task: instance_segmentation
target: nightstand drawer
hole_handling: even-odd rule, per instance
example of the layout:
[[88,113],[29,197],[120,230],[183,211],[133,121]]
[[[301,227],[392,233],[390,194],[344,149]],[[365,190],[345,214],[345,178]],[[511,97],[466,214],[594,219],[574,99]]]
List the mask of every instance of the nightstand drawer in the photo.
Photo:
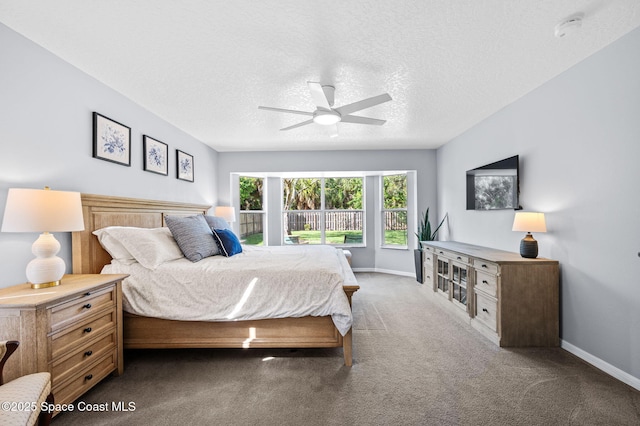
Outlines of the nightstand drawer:
[[103,315],[76,325],[72,328],[51,336],[51,344],[52,358],[55,359],[59,356],[74,350],[87,342],[97,335],[115,329],[117,321],[115,309]]
[[476,274],[475,288],[491,296],[496,297],[497,293],[497,276],[488,274],[477,271]]
[[115,287],[106,288],[95,293],[86,293],[82,296],[52,308],[51,311],[51,331],[55,331],[65,326],[79,322],[85,317],[91,315],[102,308],[115,306],[116,302]]
[[54,383],[52,390],[56,402],[71,402],[87,391],[105,377],[115,370],[116,366],[116,354],[114,352],[107,355],[102,359],[93,364],[88,366],[65,382]]
[[497,331],[497,302],[495,298],[486,296],[479,292],[475,292],[476,303],[476,307],[475,318],[479,320],[493,331]]
[[111,352],[115,351],[117,342],[115,331],[114,331],[96,340],[90,341],[69,355],[64,355],[58,360],[54,362],[50,370],[52,375],[52,379],[54,383],[63,382],[76,371],[84,368],[98,359]]

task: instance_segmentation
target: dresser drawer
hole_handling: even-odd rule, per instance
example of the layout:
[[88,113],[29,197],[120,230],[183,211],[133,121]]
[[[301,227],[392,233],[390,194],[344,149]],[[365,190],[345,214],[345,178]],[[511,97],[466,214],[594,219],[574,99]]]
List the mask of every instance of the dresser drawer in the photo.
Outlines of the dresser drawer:
[[491,296],[496,297],[497,293],[497,279],[496,275],[492,275],[481,272],[476,270],[475,288]]
[[115,330],[112,332],[92,341],[88,341],[74,352],[67,355],[63,355],[61,358],[54,362],[51,368],[52,379],[54,384],[64,381],[76,371],[83,369],[97,359],[103,357],[109,353],[115,351],[117,342]]
[[491,329],[493,332],[497,331],[497,302],[495,298],[486,296],[479,292],[475,292],[476,306],[475,318]]
[[115,329],[117,320],[115,309],[100,316],[93,318],[89,318],[85,321],[74,325],[74,327],[57,334],[51,336],[51,343],[52,359],[56,359],[59,356],[74,351],[81,346],[85,344],[95,336]]
[[116,366],[116,356],[114,351],[101,359],[81,370],[75,375],[63,382],[53,383],[52,393],[54,394],[56,404],[67,404],[72,402],[87,391],[105,377],[115,370]]
[[424,280],[424,285],[428,287],[429,288],[433,288],[433,282],[434,284],[433,275],[433,268],[425,268],[423,276]]
[[87,293],[75,299],[51,308],[51,331],[55,331],[68,325],[81,322],[83,318],[91,315],[95,312],[101,309],[115,306],[116,302],[116,291],[114,286],[92,293]]
[[497,264],[480,259],[474,259],[473,264],[474,268],[478,271],[479,271],[490,274],[497,275],[498,271],[498,266]]
[[425,264],[433,265],[434,262],[433,261],[434,256],[433,252],[429,251],[423,251],[423,259]]
[[437,249],[436,249],[435,253],[439,256],[445,257],[449,259],[463,263],[468,264],[470,263],[470,259],[468,256],[458,253],[445,250]]

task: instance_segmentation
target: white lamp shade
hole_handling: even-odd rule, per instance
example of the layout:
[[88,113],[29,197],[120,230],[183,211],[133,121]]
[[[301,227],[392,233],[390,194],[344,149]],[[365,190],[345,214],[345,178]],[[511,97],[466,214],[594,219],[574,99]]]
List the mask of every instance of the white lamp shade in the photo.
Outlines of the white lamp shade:
[[1,231],[6,232],[67,232],[84,230],[84,225],[81,202],[80,193],[74,192],[32,189],[10,188],[8,193]]
[[50,232],[67,232],[84,230],[84,225],[80,193],[73,192],[31,189],[21,189],[11,188],[8,193],[1,231],[6,232],[43,232],[32,246],[32,253],[37,257],[30,261],[26,269],[27,278],[34,288],[46,287],[59,284],[66,268],[63,259],[56,256],[60,248],[60,244]]
[[514,219],[512,231],[532,232],[546,232],[546,224],[545,220],[544,213],[532,212],[516,212]]
[[232,223],[230,222],[235,222],[235,208],[231,206],[219,206],[215,208],[215,216],[221,217],[225,219],[227,222]]

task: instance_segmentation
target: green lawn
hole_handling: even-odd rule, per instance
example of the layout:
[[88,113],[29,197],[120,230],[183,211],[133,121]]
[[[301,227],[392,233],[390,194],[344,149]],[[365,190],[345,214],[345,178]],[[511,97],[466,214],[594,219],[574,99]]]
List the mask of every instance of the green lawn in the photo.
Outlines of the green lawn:
[[[357,239],[362,235],[361,231],[327,231],[325,234],[327,244],[344,244],[345,234]],[[398,230],[394,231],[390,230],[385,232],[385,245],[407,245],[407,235],[406,231]],[[291,236],[297,236],[300,243],[316,244],[320,244],[320,231],[294,231]],[[242,242],[248,245],[263,245],[263,234],[254,234],[246,237]]]

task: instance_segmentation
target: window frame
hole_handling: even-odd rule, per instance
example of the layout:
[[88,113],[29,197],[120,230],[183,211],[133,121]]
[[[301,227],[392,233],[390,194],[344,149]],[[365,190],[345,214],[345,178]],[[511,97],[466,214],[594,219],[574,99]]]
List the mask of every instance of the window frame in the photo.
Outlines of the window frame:
[[[332,175],[312,176],[307,174],[299,175],[289,173],[280,177],[281,185],[281,193],[280,214],[282,221],[281,243],[285,245],[285,235],[286,233],[284,215],[286,213],[308,213],[310,212],[319,213],[320,231],[320,242],[316,245],[328,245],[339,248],[342,247],[366,247],[366,180],[364,175],[358,176],[345,176],[340,174]],[[362,243],[345,243],[333,244],[326,241],[326,222],[327,212],[360,212],[362,219]],[[284,180],[287,179],[318,179],[320,182],[320,209],[310,210],[285,210],[284,201]],[[326,179],[351,179],[354,178],[360,179],[362,183],[362,209],[327,209],[325,199],[325,189]]]
[[[238,230],[238,235],[241,239],[242,221],[241,219],[243,214],[260,214],[262,219],[262,245],[267,247],[268,243],[267,233],[268,223],[267,219],[268,215],[268,208],[266,208],[267,200],[267,178],[264,176],[238,173],[238,178],[238,209],[239,213]],[[261,210],[242,210],[242,201],[240,191],[240,182],[242,178],[248,178],[261,179],[263,189],[262,191]]]
[[[410,226],[409,213],[410,194],[409,185],[409,172],[405,171],[401,172],[395,171],[393,172],[387,172],[379,175],[379,212],[380,224],[378,228],[380,235],[380,248],[388,249],[405,250],[409,248],[410,235],[409,234],[409,224]],[[404,208],[385,208],[385,195],[384,178],[390,176],[398,176],[400,175],[404,176],[406,189],[406,202]],[[406,235],[406,244],[402,245],[398,244],[386,244],[386,223],[385,216],[387,212],[404,212],[406,217],[407,226]]]

